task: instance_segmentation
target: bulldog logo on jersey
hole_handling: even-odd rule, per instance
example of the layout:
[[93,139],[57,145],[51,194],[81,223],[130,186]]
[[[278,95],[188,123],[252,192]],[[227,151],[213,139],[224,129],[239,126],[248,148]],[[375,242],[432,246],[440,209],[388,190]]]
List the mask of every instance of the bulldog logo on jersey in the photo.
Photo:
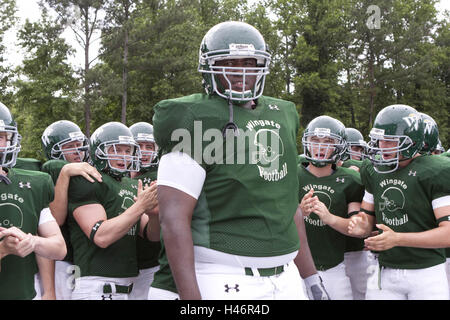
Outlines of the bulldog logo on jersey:
[[0,205],[0,227],[6,228],[15,227],[21,229],[23,225],[23,214],[21,209],[17,205],[10,203],[3,203],[1,204]]

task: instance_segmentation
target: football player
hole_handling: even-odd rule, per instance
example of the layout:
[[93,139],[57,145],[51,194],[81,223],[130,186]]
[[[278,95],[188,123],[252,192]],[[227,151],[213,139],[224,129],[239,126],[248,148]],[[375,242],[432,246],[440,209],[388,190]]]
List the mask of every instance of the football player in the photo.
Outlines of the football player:
[[[130,295],[130,299],[137,300],[144,300],[148,299],[148,292],[153,281],[155,272],[159,270],[158,255],[161,248],[160,241],[149,241],[146,239],[139,237],[137,239],[137,258],[139,271],[139,275],[134,281],[133,289]],[[135,179],[141,179],[144,184],[149,184],[156,180],[158,167],[157,154],[157,147],[154,140],[153,130],[153,126],[146,122],[138,122],[129,127],[134,139],[138,144],[141,150],[140,167],[140,172],[131,172],[131,177]]]
[[[450,187],[448,183],[450,176],[450,163],[439,157],[418,154],[424,146],[424,122],[419,113],[410,106],[398,104],[385,107],[377,115],[369,135],[371,139],[368,148],[370,160],[365,160],[360,170],[361,178],[366,189],[360,212],[351,218],[349,233],[366,238],[365,243],[366,249],[379,251],[378,281],[368,284],[366,299],[400,300],[433,299],[449,299],[449,292],[445,267],[445,254],[443,248],[450,247]],[[382,232],[371,236],[374,224]]]
[[73,255],[68,226],[66,221],[68,201],[68,189],[71,176],[82,175],[93,184],[94,180],[101,182],[101,175],[95,168],[87,163],[88,155],[88,141],[86,137],[82,132],[78,125],[68,120],[60,120],[49,125],[44,131],[41,137],[42,146],[47,160],[42,167],[42,171],[50,174],[55,185],[55,198],[50,204],[51,210],[60,228],[67,246],[67,255],[63,260],[54,262],[54,278],[55,296],[57,300],[70,300],[76,274],[75,266],[73,264]]
[[349,220],[349,216],[359,212],[364,190],[357,171],[351,169],[335,166],[346,151],[346,138],[345,127],[339,120],[326,116],[321,116],[312,120],[307,126],[303,134],[302,143],[307,162],[300,163],[298,167],[298,178],[300,186],[300,207],[303,212],[308,240],[314,262],[320,276],[324,281],[324,285],[332,300],[352,300],[353,296],[350,280],[346,274],[344,262],[344,256],[346,245],[346,237]]
[[299,239],[294,219],[298,203],[298,181],[295,174],[297,161],[296,136],[299,125],[298,114],[293,103],[262,95],[271,56],[260,32],[246,23],[231,21],[217,24],[207,32],[200,45],[199,70],[202,74],[206,93],[161,101],[156,105],[153,120],[155,140],[162,153],[158,170],[158,200],[163,238],[168,259],[180,299],[306,299],[299,273],[293,261],[299,249]]
[[[346,236],[346,248],[344,256],[344,261],[346,273],[350,279],[354,300],[364,300],[366,292],[368,278],[371,270],[370,266],[375,264],[375,258],[371,252],[367,251],[363,251],[364,247],[364,243],[363,239]],[[354,128],[349,128],[345,128],[347,148],[344,157],[344,161],[339,162],[342,167],[354,169],[359,172],[362,162],[366,156],[367,145],[361,132]]]
[[156,184],[143,186],[142,181],[133,180],[128,176],[130,171],[139,171],[140,150],[129,128],[118,122],[109,122],[97,128],[90,138],[90,154],[92,163],[101,174],[101,183],[96,181],[93,183],[80,176],[71,177],[69,188],[69,212],[68,221],[75,265],[79,266],[80,276],[77,280],[72,295],[72,299],[103,300],[115,299],[126,300],[132,291],[134,278],[138,275],[138,268],[136,256],[136,237],[141,236],[153,241],[159,241],[159,224],[157,215],[148,218],[147,213],[156,206]]
[[58,226],[49,208],[49,204],[53,199],[53,182],[48,174],[39,172],[13,168],[20,148],[19,137],[16,124],[8,108],[0,102],[0,208],[0,295],[0,299],[40,299],[38,293],[35,289],[35,275],[41,267],[41,258],[54,259],[62,259],[66,253],[66,246]]

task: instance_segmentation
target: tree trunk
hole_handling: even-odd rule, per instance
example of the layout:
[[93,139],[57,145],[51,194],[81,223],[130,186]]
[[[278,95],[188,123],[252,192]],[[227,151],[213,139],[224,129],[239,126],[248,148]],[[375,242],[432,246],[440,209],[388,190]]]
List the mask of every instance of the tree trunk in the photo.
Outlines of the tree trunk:
[[125,16],[124,41],[124,45],[123,68],[123,73],[122,77],[123,85],[122,104],[121,117],[121,122],[126,125],[127,100],[127,91],[128,61],[128,25],[127,27],[129,12],[128,13],[129,8],[128,5],[125,5]]
[[90,131],[91,111],[90,98],[89,96],[90,92],[90,88],[87,77],[89,72],[89,47],[90,43],[89,30],[89,22],[88,17],[89,15],[88,8],[86,8],[84,17],[85,21],[85,49],[84,47],[85,55],[85,59],[84,82],[84,107],[85,129],[85,134],[89,139],[90,135]]

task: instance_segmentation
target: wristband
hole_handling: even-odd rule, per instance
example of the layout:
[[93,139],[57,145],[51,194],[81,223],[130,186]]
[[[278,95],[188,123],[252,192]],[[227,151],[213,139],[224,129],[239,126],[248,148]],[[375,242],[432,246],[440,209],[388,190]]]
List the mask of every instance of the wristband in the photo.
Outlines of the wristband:
[[373,211],[371,211],[361,208],[360,211],[365,213],[371,216],[375,216],[375,212]]

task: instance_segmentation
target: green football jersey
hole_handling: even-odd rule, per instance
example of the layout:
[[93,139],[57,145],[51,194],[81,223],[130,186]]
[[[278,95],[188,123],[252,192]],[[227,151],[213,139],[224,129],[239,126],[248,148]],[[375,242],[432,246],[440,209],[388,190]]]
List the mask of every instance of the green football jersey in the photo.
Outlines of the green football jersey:
[[[137,237],[137,256],[138,266],[139,270],[154,267],[158,265],[158,255],[161,248],[160,242],[150,241],[141,237]],[[144,185],[156,180],[157,176],[157,172],[158,166],[156,165],[142,171],[140,175],[134,178],[137,180],[141,179]]]
[[[48,173],[51,177],[53,181],[54,185],[56,185],[57,180],[59,176],[60,172],[64,165],[68,164],[68,162],[64,160],[50,160],[45,162],[42,166],[42,171]],[[67,249],[67,253],[63,260],[68,262],[73,263],[73,250],[72,246],[70,242],[70,236],[68,224],[67,219],[61,227],[60,225],[60,229],[66,244]]]
[[[49,175],[41,172],[18,169],[13,168],[8,170],[8,176],[11,181],[11,184],[0,183],[0,226],[5,228],[16,227],[20,229],[25,233],[30,233],[37,236],[38,225],[41,211],[49,207],[49,203],[53,201],[54,189],[52,181]],[[34,287],[34,276],[38,271],[37,265],[34,253],[32,253],[23,258],[13,255],[8,255],[1,260],[0,285],[0,299],[16,300],[21,299],[33,299],[36,294]]]
[[[361,251],[364,247],[364,239],[354,237],[346,236],[346,248],[345,252]],[[351,166],[355,166],[361,169],[362,161],[349,159],[343,162],[342,165],[343,168],[348,168]]]
[[191,225],[194,244],[227,253],[246,256],[265,257],[287,254],[299,249],[299,239],[293,218],[298,204],[298,182],[295,174],[297,161],[296,137],[299,125],[298,113],[293,103],[264,96],[260,97],[254,110],[233,105],[234,121],[240,130],[238,138],[229,134],[225,140],[221,131],[225,124],[229,122],[229,107],[227,101],[215,95],[196,94],[188,96],[159,102],[155,107],[153,122],[156,142],[163,155],[175,150],[187,153],[205,169],[206,175],[202,191],[193,214]]
[[450,152],[445,152],[441,154],[439,155],[445,157],[450,157]]
[[[335,215],[344,218],[348,218],[348,204],[352,202],[361,202],[364,194],[364,190],[359,175],[356,171],[338,166],[332,175],[324,177],[316,177],[308,171],[304,164],[299,164],[298,169],[298,178],[300,185],[299,197],[300,201],[309,190],[314,189],[314,196],[317,196],[321,202],[325,204],[330,212]],[[346,247],[346,236],[327,225],[326,226],[314,212],[304,218],[309,247],[317,270],[326,270],[336,266],[344,260],[344,255]]]
[[[441,154],[438,156],[443,156],[445,160],[446,159],[450,159],[450,152],[445,152]],[[446,248],[445,251],[446,258],[450,258],[450,248]]]
[[350,160],[347,160],[342,163],[342,167],[347,168],[349,168],[351,166],[355,166],[359,168],[361,168],[362,165],[362,161],[349,159]]
[[92,183],[88,181],[83,177],[79,176],[71,178],[69,189],[69,211],[68,220],[71,242],[73,247],[74,263],[80,267],[81,276],[97,276],[117,278],[132,277],[138,275],[138,269],[136,255],[136,240],[139,230],[139,221],[129,230],[127,234],[106,248],[100,248],[85,235],[74,218],[73,213],[75,209],[81,206],[91,204],[101,204],[105,210],[108,220],[118,216],[134,204],[134,198],[137,194],[137,181],[126,177],[123,178],[119,181],[102,172],[102,183],[96,181]]
[[[370,161],[365,160],[360,172],[362,181],[367,191],[373,195],[374,201],[376,220],[378,224],[384,224],[396,232],[422,232],[438,227],[432,207],[432,201],[439,198],[450,195],[450,162],[435,156],[428,156],[424,155],[414,159],[407,167],[398,169],[394,173],[382,174],[376,173]],[[445,262],[444,249],[432,249],[405,247],[395,247],[388,250],[381,251],[379,255],[379,263],[383,266],[400,269],[419,269],[433,266]]]
[[18,169],[22,169],[36,171],[41,171],[41,167],[42,165],[41,161],[38,160],[33,158],[17,158],[14,168]]

